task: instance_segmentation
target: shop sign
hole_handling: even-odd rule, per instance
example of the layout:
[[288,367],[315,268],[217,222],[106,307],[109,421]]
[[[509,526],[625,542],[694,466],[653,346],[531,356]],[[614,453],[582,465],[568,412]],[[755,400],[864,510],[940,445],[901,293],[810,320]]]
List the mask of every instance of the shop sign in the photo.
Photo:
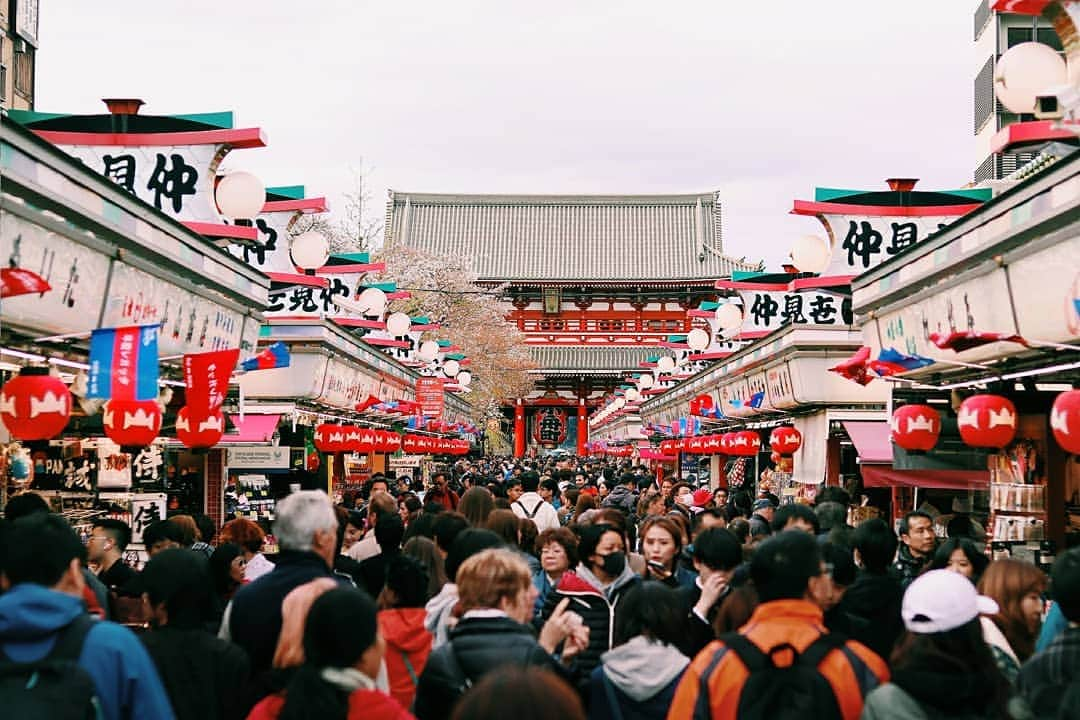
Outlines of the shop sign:
[[443,379],[436,377],[419,377],[416,382],[416,401],[420,404],[422,413],[429,418],[441,419],[444,411],[445,393]]
[[1028,339],[1055,342],[1070,342],[1080,337],[1080,237],[1074,237],[1012,262],[1008,267],[1009,278],[1019,334]]
[[165,519],[167,499],[165,493],[156,493],[152,494],[138,494],[133,497],[131,503],[132,518],[131,523],[132,536],[130,541],[134,544],[142,544],[144,532],[149,525],[160,520]]
[[368,376],[364,371],[357,367],[330,358],[327,363],[321,392],[316,399],[321,402],[338,407],[352,408],[369,394],[374,394],[378,384],[377,380]]
[[[273,290],[269,294],[265,317],[286,316],[290,317],[305,316],[314,318],[327,317],[353,317],[342,311],[334,301],[334,297],[348,299],[352,297],[361,276],[357,274],[341,275],[319,275],[328,281],[327,287],[316,287],[296,285]],[[279,272],[296,273],[296,268],[292,267]]]
[[850,295],[813,290],[791,291],[741,290],[739,294],[742,300],[744,318],[740,333],[768,333],[789,324],[834,326],[845,325],[850,326],[854,322]]
[[771,407],[778,409],[789,409],[797,406],[790,368],[787,362],[769,369],[765,373],[768,397]]
[[148,487],[159,487],[164,483],[165,469],[164,447],[159,443],[155,443],[141,448],[131,456],[131,467],[132,481],[135,486],[143,488]]
[[286,447],[270,447],[259,446],[255,447],[227,447],[227,465],[229,470],[288,470],[290,461],[290,449]]
[[111,491],[126,490],[130,489],[132,482],[132,475],[131,456],[121,451],[120,446],[106,439],[102,439],[97,442],[98,462],[98,481],[97,486],[99,490]]
[[257,232],[257,239],[255,243],[232,244],[228,247],[229,253],[262,272],[297,273],[296,267],[292,262],[290,252],[291,237],[289,227],[298,213],[294,210],[262,213],[254,220],[254,226]]
[[404,455],[396,457],[392,456],[388,458],[388,467],[391,469],[418,468],[421,464],[423,456],[419,455]]
[[816,216],[825,226],[832,243],[832,253],[830,261],[822,276],[847,276],[861,274],[921,242],[961,216],[941,216],[919,217],[842,215],[824,214]]
[[97,484],[98,459],[96,454],[79,454],[69,456],[64,446],[51,445],[44,449],[33,451],[31,456],[33,464],[33,489],[38,490],[92,493]]

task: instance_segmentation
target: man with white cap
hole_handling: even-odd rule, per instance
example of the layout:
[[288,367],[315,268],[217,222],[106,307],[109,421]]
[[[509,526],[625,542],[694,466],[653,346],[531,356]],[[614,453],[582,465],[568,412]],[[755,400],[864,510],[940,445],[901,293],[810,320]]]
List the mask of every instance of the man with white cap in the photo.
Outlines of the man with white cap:
[[978,594],[974,585],[962,575],[946,570],[934,570],[922,574],[911,583],[904,595],[901,614],[907,632],[894,655],[890,682],[875,688],[866,699],[860,720],[929,720],[939,718],[976,717],[1033,718],[1021,699],[1013,696],[1010,684],[998,669],[989,648],[983,639],[979,616],[999,612],[995,600]]

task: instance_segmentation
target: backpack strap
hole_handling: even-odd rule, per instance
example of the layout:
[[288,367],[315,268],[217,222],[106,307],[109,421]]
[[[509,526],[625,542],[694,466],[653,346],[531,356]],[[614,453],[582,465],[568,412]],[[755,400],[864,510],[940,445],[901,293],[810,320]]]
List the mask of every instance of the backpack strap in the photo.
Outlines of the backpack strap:
[[746,668],[752,674],[775,666],[770,656],[765,653],[755,644],[739,633],[732,632],[724,634],[719,638],[727,648],[735,653]]
[[536,514],[544,502],[543,500],[539,501],[532,511],[528,511],[520,500],[514,502],[519,506],[526,515],[528,519],[535,519]]
[[801,653],[788,643],[782,643],[772,648],[766,653],[746,637],[738,633],[728,633],[719,637],[725,646],[736,653],[751,674],[775,666],[771,656],[785,649],[793,653],[797,662],[816,669],[829,653],[844,646],[848,638],[840,634],[823,633],[816,639]]
[[418,677],[412,664],[407,652],[402,651],[401,654],[405,667],[412,682],[415,688],[418,684]]
[[446,643],[448,668],[450,672],[456,679],[461,681],[458,690],[460,694],[463,694],[472,687],[472,681],[466,673],[461,665],[452,641]]
[[817,668],[827,655],[834,650],[841,649],[847,641],[847,637],[840,634],[827,633],[823,633],[799,655],[799,662],[810,667]]

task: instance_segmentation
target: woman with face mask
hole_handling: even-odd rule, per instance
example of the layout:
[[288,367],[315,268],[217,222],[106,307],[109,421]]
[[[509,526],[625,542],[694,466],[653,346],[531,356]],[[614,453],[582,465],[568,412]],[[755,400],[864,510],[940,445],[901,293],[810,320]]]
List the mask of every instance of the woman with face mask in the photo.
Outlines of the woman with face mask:
[[624,537],[613,525],[601,523],[582,527],[579,533],[578,556],[579,562],[576,568],[563,574],[556,589],[549,594],[541,617],[546,620],[563,600],[570,599],[568,609],[580,615],[589,630],[589,644],[578,656],[578,670],[586,677],[600,663],[600,655],[614,647],[616,620],[620,613],[620,598],[642,581],[628,565]]

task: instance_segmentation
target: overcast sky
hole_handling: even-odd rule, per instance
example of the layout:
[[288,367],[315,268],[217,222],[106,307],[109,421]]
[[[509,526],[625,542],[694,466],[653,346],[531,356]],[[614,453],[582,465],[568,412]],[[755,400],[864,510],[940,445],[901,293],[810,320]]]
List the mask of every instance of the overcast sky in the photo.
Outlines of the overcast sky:
[[977,165],[972,134],[972,82],[979,66],[971,46],[975,0],[853,0],[749,2],[734,0],[552,0],[542,3],[513,0],[293,0],[41,0],[36,110],[76,113],[102,113],[101,97],[141,97],[150,115],[234,110],[240,126],[260,126],[270,138],[268,148],[233,152],[227,166],[254,170],[269,185],[302,184],[340,208],[340,195],[351,188],[350,166],[371,165],[378,214],[383,211],[387,187],[400,191],[585,193],[722,192],[725,252],[778,265],[796,235],[821,231],[816,220],[788,215],[794,198],[811,199],[814,186],[880,189],[886,176],[918,176],[922,190],[961,187]]

